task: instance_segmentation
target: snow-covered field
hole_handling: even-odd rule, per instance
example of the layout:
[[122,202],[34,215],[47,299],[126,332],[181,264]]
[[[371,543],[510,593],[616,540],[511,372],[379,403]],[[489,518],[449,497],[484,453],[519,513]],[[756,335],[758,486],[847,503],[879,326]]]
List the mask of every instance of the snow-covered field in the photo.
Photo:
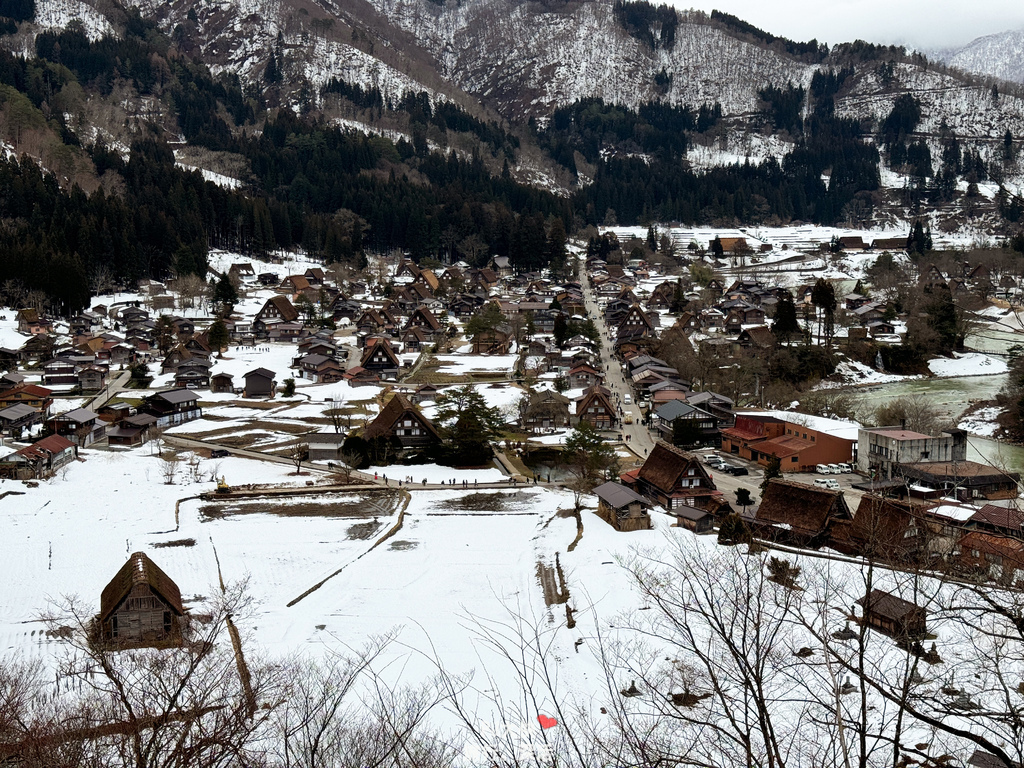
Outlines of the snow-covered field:
[[435,357],[442,366],[438,369],[438,373],[459,375],[473,373],[506,373],[510,375],[519,355],[446,355],[442,354]]
[[960,355],[954,353],[954,357],[950,359],[944,358],[936,358],[929,361],[929,369],[934,375],[944,377],[976,376],[990,374],[1002,374],[1008,372],[1008,366],[1004,360],[993,356],[979,353],[968,353]]
[[999,428],[997,419],[1004,411],[1003,407],[993,406],[978,409],[965,418],[961,419],[957,426],[962,429],[972,434],[984,437],[994,437]]

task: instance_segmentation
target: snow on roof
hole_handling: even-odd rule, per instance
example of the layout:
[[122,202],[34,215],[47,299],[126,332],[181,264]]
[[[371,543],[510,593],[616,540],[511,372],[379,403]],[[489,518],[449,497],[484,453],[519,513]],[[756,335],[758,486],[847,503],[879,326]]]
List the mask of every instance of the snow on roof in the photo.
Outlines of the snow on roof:
[[764,411],[737,411],[736,415],[771,417],[793,424],[798,424],[828,435],[842,439],[857,440],[861,424],[855,421],[835,419],[782,410],[766,410]]

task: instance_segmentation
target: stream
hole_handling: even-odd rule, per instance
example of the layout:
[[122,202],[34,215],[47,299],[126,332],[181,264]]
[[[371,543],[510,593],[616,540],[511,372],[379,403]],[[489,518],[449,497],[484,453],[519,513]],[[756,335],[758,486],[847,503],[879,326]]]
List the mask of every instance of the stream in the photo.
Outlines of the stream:
[[[889,400],[908,395],[924,395],[945,420],[954,421],[970,407],[980,401],[992,400],[1004,386],[1007,380],[1007,373],[949,378],[925,378],[852,388],[847,390],[857,396],[857,418],[863,422],[877,406]],[[1024,474],[1024,446],[1017,446],[994,439],[971,435],[968,444],[968,459]],[[966,346],[972,350],[998,355],[1005,355],[1012,344],[1024,344],[1024,334],[985,327],[968,337]]]

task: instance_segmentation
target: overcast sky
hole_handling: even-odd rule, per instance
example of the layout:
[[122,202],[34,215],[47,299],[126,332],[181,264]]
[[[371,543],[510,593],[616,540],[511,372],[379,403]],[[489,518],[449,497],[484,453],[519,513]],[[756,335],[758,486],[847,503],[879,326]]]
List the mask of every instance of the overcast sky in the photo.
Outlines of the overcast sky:
[[801,41],[813,38],[831,44],[859,39],[882,43],[897,43],[924,50],[964,45],[979,36],[1024,27],[1024,3],[1019,0],[718,0],[714,2],[695,0],[668,0],[681,9],[692,7],[709,12],[714,8],[734,15],[768,32]]

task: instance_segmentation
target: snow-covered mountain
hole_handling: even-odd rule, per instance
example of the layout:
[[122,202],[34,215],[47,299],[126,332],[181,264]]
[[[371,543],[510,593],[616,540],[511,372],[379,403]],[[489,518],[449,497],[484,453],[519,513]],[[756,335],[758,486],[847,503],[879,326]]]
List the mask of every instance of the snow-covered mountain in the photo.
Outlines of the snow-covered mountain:
[[945,62],[965,71],[1019,83],[1024,83],[1024,29],[1020,29],[979,37],[962,48],[943,52],[938,56]]
[[[656,24],[648,30],[627,29],[612,0],[465,0],[461,2],[424,0],[228,0],[126,0],[159,24],[186,53],[200,57],[216,72],[235,72],[244,82],[259,83],[272,56],[279,61],[288,100],[315,99],[319,88],[333,78],[364,87],[377,87],[392,105],[408,93],[426,92],[432,100],[453,101],[472,114],[490,120],[502,117],[530,141],[525,125],[530,118],[543,122],[556,108],[589,97],[633,108],[654,99],[691,107],[718,102],[726,119],[696,163],[732,162],[741,154],[753,160],[792,146],[787,134],[753,142],[750,136],[765,133],[759,92],[767,86],[808,88],[817,70],[854,68],[835,97],[836,114],[859,119],[867,132],[876,132],[900,94],[911,92],[921,103],[922,119],[913,136],[930,143],[933,157],[940,156],[939,131],[952,129],[963,146],[977,150],[986,161],[999,157],[1005,132],[1024,137],[1024,100],[1009,91],[994,96],[985,79],[933,66],[921,57],[861,43],[834,47],[829,55],[795,55],[788,43],[710,18],[701,12],[676,12],[671,34]],[[959,69],[978,69],[986,59],[1001,61],[1000,77],[1024,79],[1024,31],[979,39],[950,58]],[[77,13],[71,8],[89,3],[90,35],[106,31],[102,13],[111,0],[36,0],[39,27],[54,27]],[[543,175],[546,160],[537,165]]]

